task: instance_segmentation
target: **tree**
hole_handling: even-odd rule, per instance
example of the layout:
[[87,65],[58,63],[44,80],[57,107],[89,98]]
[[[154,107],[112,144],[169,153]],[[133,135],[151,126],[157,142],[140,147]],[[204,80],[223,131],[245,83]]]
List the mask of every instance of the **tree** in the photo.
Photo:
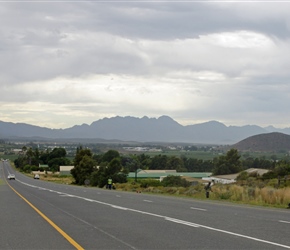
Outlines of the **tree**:
[[49,155],[50,154],[49,149],[44,150],[46,151],[42,151],[39,157],[40,162],[44,163],[42,164],[47,164],[48,163]]
[[116,173],[120,172],[122,167],[121,168],[121,163],[119,158],[115,158],[113,159],[112,159],[110,163],[107,166],[105,172],[108,177],[114,175]]
[[48,165],[51,171],[55,172],[59,171],[59,166],[67,166],[71,165],[71,161],[68,159],[64,157],[60,157],[62,158],[54,158],[48,161]]
[[150,164],[149,169],[154,170],[160,170],[167,169],[167,163],[168,157],[165,155],[158,155],[153,157]]
[[120,156],[119,152],[115,150],[110,150],[106,152],[101,159],[101,161],[106,162],[110,162],[115,158],[119,158]]
[[71,171],[71,173],[75,180],[75,183],[79,185],[83,185],[85,180],[91,178],[91,175],[95,169],[96,163],[92,157],[92,152],[88,149],[77,148],[77,152],[74,161],[74,167]]
[[131,159],[127,165],[129,166],[129,170],[136,173],[137,170],[138,172],[138,169],[142,169],[142,167],[139,157],[135,155],[134,154],[131,158]]
[[171,156],[171,158],[170,156],[167,162],[167,169],[177,170],[175,171],[179,172],[186,172],[186,169],[184,167],[183,161],[179,158],[175,156]]
[[32,148],[28,148],[28,149],[24,146],[22,149],[24,153],[23,155],[19,155],[18,158],[14,160],[15,166],[20,169],[23,170],[24,166],[29,165],[31,165],[38,166],[39,164],[40,159],[39,161],[40,154],[37,148],[36,149],[34,152]]
[[[112,150],[109,151],[111,152],[108,151],[105,157],[102,157],[105,161],[102,162],[97,170],[94,171],[91,176],[91,185],[95,186],[104,187],[107,183],[107,182],[110,177],[113,181],[113,183],[117,183],[115,182],[122,183],[127,182],[127,175],[126,171],[121,164],[121,160],[119,156]],[[111,160],[108,164],[107,161],[108,159],[112,159]],[[115,157],[113,159],[113,156],[117,156]]]
[[26,154],[28,161],[29,165],[33,164],[32,163],[32,159],[34,155],[33,151],[30,147],[26,152]]
[[284,161],[282,161],[278,163],[274,169],[273,172],[277,174],[277,176],[281,176],[282,177],[286,176],[290,174],[290,164]]
[[213,174],[216,175],[232,174],[240,172],[242,168],[241,169],[241,164],[240,157],[241,157],[236,149],[231,149],[227,152],[226,156],[221,156],[219,157],[214,159],[214,165]]
[[127,182],[127,176],[126,171],[124,171],[122,166],[119,152],[114,150],[110,150],[101,157],[92,156],[92,152],[88,149],[82,149],[81,147],[77,149],[76,155],[74,161],[74,168],[70,171],[73,176],[76,184],[82,185],[86,179],[89,179],[92,186],[97,186],[102,187],[106,185],[109,178],[113,178],[113,182]]
[[49,153],[48,160],[49,160],[57,158],[62,158],[66,157],[66,150],[63,148],[54,148],[52,152]]

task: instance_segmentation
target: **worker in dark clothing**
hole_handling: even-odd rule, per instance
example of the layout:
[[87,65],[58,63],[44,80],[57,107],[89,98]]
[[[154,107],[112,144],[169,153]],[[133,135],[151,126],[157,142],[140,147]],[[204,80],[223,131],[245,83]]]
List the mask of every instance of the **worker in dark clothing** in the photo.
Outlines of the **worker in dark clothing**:
[[206,194],[206,198],[209,198],[209,193],[211,190],[211,184],[212,186],[211,180],[205,187]]

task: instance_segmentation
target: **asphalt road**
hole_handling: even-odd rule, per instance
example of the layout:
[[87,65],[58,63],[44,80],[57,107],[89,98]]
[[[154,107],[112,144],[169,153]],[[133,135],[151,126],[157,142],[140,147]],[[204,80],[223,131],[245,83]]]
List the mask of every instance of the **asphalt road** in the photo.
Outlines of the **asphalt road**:
[[[62,185],[32,179],[12,170],[8,162],[0,162],[0,249],[125,249],[286,249],[290,249],[290,209],[271,209],[238,205],[211,201],[200,201],[192,199],[184,199],[137,193]],[[8,172],[16,174],[16,180],[7,180]]]

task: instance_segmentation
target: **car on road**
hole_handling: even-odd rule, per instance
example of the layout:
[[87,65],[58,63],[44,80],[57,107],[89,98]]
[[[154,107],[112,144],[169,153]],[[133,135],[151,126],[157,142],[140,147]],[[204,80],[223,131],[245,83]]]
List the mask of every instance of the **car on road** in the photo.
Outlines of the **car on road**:
[[13,174],[9,174],[7,178],[10,180],[15,180],[15,175]]
[[40,178],[38,174],[35,174],[34,177],[34,179],[39,179]]

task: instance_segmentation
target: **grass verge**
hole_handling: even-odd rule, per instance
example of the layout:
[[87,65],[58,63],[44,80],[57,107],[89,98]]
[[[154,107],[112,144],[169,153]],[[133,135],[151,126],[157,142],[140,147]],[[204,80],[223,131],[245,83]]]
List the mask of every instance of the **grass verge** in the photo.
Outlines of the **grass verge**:
[[[208,199],[206,196],[203,184],[187,187],[175,187],[151,186],[143,187],[142,182],[136,182],[128,181],[130,182],[119,184],[121,183],[116,183],[116,189],[120,191],[134,192],[143,193],[174,196],[208,200],[226,201],[241,204],[253,205],[260,206],[280,208],[288,208],[288,204],[290,203],[290,187],[276,188],[269,186],[258,187],[260,186],[250,186],[234,184],[217,184],[213,186]],[[51,174],[40,175],[40,179],[51,182],[63,184],[72,184],[74,180],[72,176],[62,176]],[[33,179],[33,175],[30,175]],[[1,185],[1,178],[0,183]]]

